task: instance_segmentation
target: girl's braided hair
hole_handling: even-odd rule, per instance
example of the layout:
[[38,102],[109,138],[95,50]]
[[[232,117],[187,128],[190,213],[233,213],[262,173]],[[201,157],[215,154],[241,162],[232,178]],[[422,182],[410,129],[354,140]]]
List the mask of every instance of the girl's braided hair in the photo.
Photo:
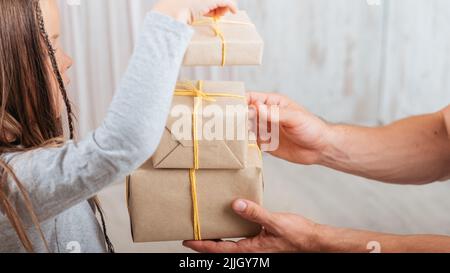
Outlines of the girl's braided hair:
[[[64,101],[67,113],[69,132],[69,138],[74,140],[74,115],[72,110],[72,106],[69,99],[60,70],[59,69],[55,54],[55,51],[52,45],[45,27],[45,24],[40,5],[38,0],[35,0],[34,3],[37,22],[39,26],[39,30],[42,37],[48,53],[51,63],[53,72],[56,78],[60,92]],[[104,213],[100,205],[97,196],[90,200],[94,203],[96,208],[100,215],[102,224],[103,231],[108,250],[109,252],[114,253],[114,247],[109,238],[107,234],[106,226],[105,222]]]

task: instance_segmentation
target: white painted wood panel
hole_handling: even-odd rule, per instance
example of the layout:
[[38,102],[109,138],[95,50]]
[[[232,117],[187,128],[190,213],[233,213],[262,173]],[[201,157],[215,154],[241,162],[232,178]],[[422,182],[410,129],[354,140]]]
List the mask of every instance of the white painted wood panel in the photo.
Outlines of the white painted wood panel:
[[244,68],[216,68],[184,69],[182,74],[183,78],[241,80],[246,82],[249,89],[256,90],[276,91],[287,95],[316,113],[332,121],[374,122],[377,118],[378,110],[378,99],[381,58],[383,8],[366,5],[366,1],[360,0],[257,0],[240,0],[241,8],[248,11],[265,41],[264,66]]
[[436,111],[450,103],[450,0],[397,0],[393,1],[384,1],[387,6],[386,51],[383,76],[382,102],[380,110],[380,117],[383,122],[388,122],[398,118],[411,115]]

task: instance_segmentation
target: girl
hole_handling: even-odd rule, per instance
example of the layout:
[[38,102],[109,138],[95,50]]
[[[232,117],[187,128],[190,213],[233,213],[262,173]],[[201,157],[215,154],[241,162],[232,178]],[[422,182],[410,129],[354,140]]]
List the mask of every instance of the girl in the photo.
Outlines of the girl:
[[[161,0],[145,18],[143,30],[138,41],[127,71],[117,91],[103,124],[87,137],[79,142],[73,141],[74,131],[72,112],[65,88],[69,81],[65,73],[73,63],[59,45],[59,20],[56,0],[0,0],[0,235],[0,252],[63,252],[71,242],[77,242],[83,252],[106,252],[105,237],[99,226],[89,199],[111,183],[120,179],[138,167],[151,156],[159,143],[168,114],[173,91],[183,56],[193,32],[187,25],[198,15],[220,16],[229,11],[235,12],[236,8],[232,0]],[[63,140],[62,111],[66,106],[70,140]]]

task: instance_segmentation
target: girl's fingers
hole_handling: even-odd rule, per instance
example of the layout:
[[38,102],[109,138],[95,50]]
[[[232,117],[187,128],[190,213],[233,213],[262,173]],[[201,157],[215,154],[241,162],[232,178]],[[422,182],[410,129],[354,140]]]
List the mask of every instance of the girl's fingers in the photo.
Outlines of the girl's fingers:
[[229,11],[231,11],[233,13],[237,13],[238,10],[236,2],[233,0],[222,0],[220,4],[219,2],[219,7],[227,7]]
[[231,0],[217,0],[209,9],[207,13],[206,12],[206,16],[215,17],[219,17],[223,16],[227,13],[229,12],[236,13],[237,11],[237,7],[235,2]]
[[221,17],[225,15],[229,10],[228,8],[220,7],[221,8],[217,8],[214,10],[209,12],[206,16],[211,17]]

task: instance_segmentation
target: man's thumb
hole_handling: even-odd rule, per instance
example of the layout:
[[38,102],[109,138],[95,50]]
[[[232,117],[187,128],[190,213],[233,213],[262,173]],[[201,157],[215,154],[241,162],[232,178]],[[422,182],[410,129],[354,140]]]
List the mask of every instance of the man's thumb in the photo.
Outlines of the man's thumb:
[[270,213],[260,206],[253,202],[246,200],[239,199],[234,202],[232,206],[234,211],[243,218],[252,222],[262,225],[266,227],[270,227],[273,223],[271,213]]

